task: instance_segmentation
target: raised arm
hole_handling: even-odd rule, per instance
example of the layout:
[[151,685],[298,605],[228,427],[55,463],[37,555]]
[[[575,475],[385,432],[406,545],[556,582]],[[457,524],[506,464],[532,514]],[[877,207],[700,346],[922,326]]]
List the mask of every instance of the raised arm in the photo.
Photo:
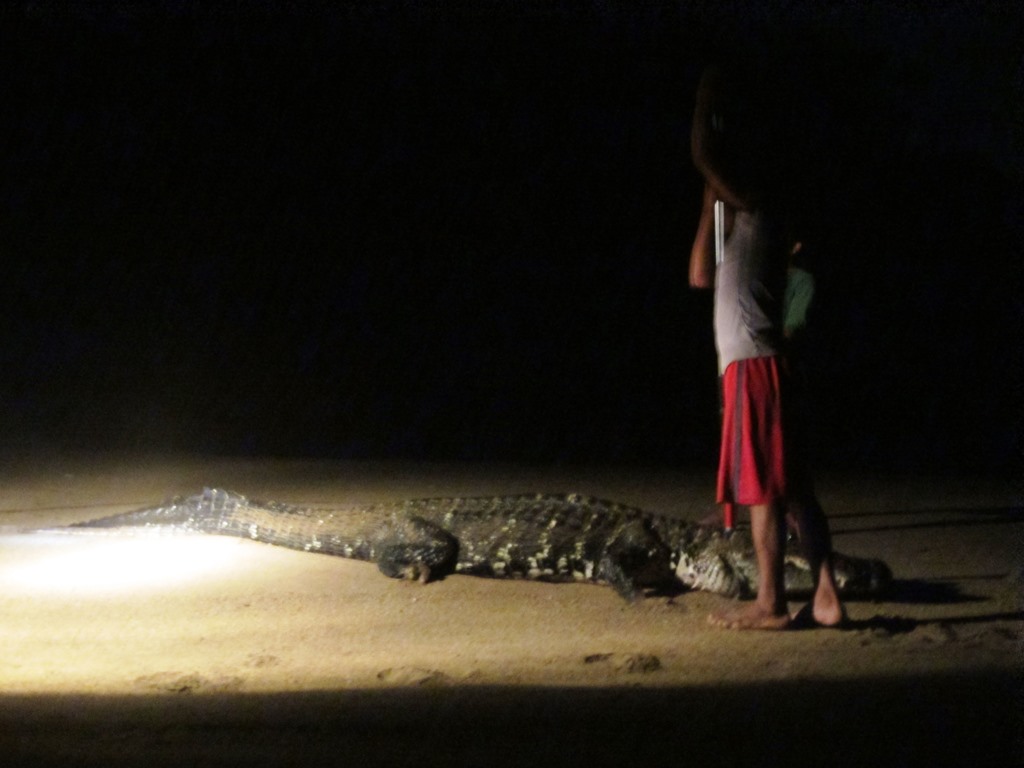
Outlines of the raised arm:
[[716,265],[715,254],[714,205],[716,199],[714,191],[709,185],[705,184],[701,213],[694,242],[691,251],[689,267],[689,285],[694,288],[705,289],[713,287]]
[[694,164],[714,191],[714,195],[735,209],[751,210],[757,207],[758,199],[751,167],[745,167],[744,156],[750,157],[741,147],[744,137],[737,127],[739,111],[735,96],[722,73],[709,67],[703,74],[698,88],[691,137],[691,151]]

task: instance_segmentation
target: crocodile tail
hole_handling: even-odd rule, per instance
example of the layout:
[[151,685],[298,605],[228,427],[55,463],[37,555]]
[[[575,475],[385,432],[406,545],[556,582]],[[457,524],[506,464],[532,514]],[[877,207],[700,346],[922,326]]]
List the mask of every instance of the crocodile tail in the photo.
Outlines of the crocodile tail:
[[205,488],[202,493],[186,497],[177,497],[164,504],[70,525],[69,528],[147,528],[156,527],[211,532],[217,529],[226,518],[238,507],[248,503],[247,499],[239,494],[218,489]]
[[885,562],[877,559],[865,559],[834,553],[836,579],[840,594],[853,597],[877,597],[883,594],[891,587],[893,576],[891,569]]
[[877,559],[873,559],[869,561],[869,568],[871,573],[870,582],[870,594],[875,596],[883,594],[889,590],[892,584],[893,578],[893,574],[888,564],[881,560]]

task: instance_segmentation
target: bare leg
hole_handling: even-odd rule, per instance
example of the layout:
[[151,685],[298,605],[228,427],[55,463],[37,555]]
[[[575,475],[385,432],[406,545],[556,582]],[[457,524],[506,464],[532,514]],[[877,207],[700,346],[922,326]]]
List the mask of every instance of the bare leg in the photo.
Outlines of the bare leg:
[[796,523],[797,531],[815,581],[815,588],[811,608],[814,621],[821,626],[839,626],[843,621],[845,616],[834,578],[830,531],[824,513],[814,496],[806,500],[792,503],[788,507],[789,513]]
[[784,593],[783,570],[783,549],[785,538],[785,516],[782,504],[750,506],[751,532],[759,569],[759,585],[755,601],[730,610],[714,613],[709,618],[709,623],[723,628],[736,629],[768,629],[777,630],[787,628],[791,622]]

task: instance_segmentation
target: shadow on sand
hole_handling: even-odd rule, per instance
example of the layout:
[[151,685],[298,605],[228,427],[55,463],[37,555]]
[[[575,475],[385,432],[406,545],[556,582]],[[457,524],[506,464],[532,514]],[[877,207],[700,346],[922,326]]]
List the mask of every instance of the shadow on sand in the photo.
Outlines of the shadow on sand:
[[905,522],[857,527],[844,527],[833,534],[839,536],[846,534],[886,532],[904,530],[965,527],[1024,524],[1024,507],[996,507],[978,509],[964,508],[927,509],[906,511],[869,512],[829,515],[830,519],[846,521],[863,518],[889,518],[928,517],[933,519],[911,522]]
[[919,620],[907,617],[876,615],[866,619],[848,621],[844,628],[851,630],[867,630],[879,635],[888,636],[906,634],[923,627],[935,627],[946,632],[957,626],[983,625],[994,622],[1007,622],[1024,623],[1024,611],[1016,611],[965,617],[955,616],[926,620]]
[[883,766],[1010,765],[1020,756],[1020,678],[996,671],[840,681],[799,680],[710,687],[625,687],[601,688],[481,687],[440,684],[419,687],[262,694],[189,693],[107,697],[85,696],[0,696],[0,751],[5,766],[84,765],[161,767],[186,765],[307,766],[385,765],[436,766],[675,766],[778,765]]

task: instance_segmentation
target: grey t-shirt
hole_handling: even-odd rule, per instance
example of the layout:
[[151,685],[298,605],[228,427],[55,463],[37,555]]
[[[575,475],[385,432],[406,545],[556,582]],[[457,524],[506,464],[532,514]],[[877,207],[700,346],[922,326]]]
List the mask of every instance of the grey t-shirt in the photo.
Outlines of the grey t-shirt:
[[785,287],[786,263],[778,228],[768,215],[761,212],[736,211],[731,232],[724,244],[724,254],[715,275],[714,326],[720,373],[737,360],[780,354],[782,349],[782,310]]

